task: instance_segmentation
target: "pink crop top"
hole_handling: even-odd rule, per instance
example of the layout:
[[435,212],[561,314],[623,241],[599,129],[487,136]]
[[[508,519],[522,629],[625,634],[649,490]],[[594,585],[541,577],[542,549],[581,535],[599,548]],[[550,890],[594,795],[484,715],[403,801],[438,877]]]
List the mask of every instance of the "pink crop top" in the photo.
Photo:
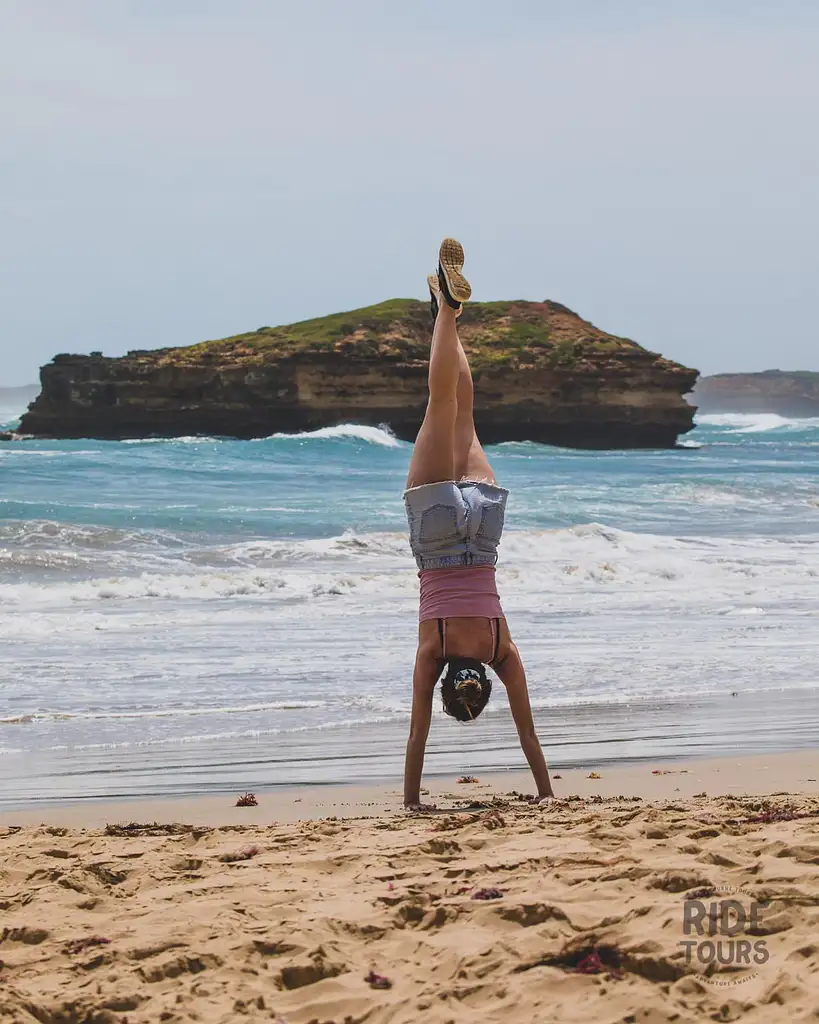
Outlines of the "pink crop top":
[[504,617],[495,581],[495,570],[493,566],[480,565],[439,569],[422,570],[418,573],[420,581],[420,598],[419,621],[460,617],[483,617],[491,619]]

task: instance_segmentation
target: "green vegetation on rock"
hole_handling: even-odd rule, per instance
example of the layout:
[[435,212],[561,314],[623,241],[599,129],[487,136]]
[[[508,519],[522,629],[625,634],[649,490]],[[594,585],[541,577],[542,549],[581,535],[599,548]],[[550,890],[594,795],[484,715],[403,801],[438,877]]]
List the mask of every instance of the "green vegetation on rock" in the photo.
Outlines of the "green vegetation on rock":
[[[166,364],[188,365],[203,362],[264,362],[337,352],[354,360],[375,358],[405,362],[424,361],[428,356],[431,331],[429,304],[413,299],[393,299],[370,306],[277,327],[263,327],[227,338],[151,353],[130,353],[134,357],[149,356]],[[459,333],[475,369],[519,365],[529,365],[565,369],[618,358],[625,351],[639,348],[634,342],[602,332],[559,303],[519,301],[468,303],[459,322]]]

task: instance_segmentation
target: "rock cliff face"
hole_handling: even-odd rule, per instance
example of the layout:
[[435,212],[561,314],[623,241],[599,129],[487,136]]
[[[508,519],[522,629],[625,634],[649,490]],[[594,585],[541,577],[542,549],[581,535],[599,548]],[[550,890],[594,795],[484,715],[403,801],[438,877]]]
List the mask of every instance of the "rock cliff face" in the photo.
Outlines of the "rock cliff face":
[[774,413],[782,416],[819,417],[819,372],[770,370],[764,372],[744,374],[721,374],[701,378],[694,390],[692,398],[702,413],[736,412],[749,413]]
[[[20,432],[39,436],[121,438],[207,434],[247,438],[314,429],[346,422],[389,426],[400,439],[414,439],[425,408],[430,329],[428,306],[416,300],[393,300],[355,311],[182,348],[131,352],[123,357],[59,355],[41,371],[42,392],[22,419]],[[698,373],[645,350],[632,341],[604,333],[556,302],[469,303],[459,323],[459,332],[472,364],[476,391],[476,423],[483,441],[528,440],[585,448],[668,447],[692,427],[693,409],[681,396],[692,389]]]

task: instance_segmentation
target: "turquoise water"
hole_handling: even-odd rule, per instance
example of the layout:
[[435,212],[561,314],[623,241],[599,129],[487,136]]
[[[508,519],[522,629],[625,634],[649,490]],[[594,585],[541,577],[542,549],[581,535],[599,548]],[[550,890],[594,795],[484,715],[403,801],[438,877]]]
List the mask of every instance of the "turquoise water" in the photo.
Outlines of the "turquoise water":
[[[0,804],[63,798],[229,791],[237,787],[395,778],[401,771],[416,626],[417,580],[407,546],[401,495],[411,448],[381,430],[350,425],[305,435],[241,442],[202,437],[131,442],[35,441],[0,443]],[[505,610],[527,665],[538,726],[553,766],[816,746],[819,721],[819,470],[819,420],[729,415],[705,417],[677,451],[582,453],[517,442],[489,449],[498,479],[512,490],[498,574]],[[475,726],[460,727],[436,713],[427,767],[432,772],[523,766],[502,692]],[[11,424],[18,409],[0,413]]]

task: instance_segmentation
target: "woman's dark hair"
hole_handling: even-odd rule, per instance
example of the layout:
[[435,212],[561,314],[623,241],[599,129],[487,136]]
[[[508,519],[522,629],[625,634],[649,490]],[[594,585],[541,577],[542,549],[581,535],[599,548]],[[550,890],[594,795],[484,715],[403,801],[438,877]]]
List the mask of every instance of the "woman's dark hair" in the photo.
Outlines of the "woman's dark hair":
[[458,658],[449,660],[446,674],[443,679],[441,692],[444,712],[460,722],[469,722],[478,717],[488,703],[491,693],[491,681],[487,676],[484,665],[475,659]]

